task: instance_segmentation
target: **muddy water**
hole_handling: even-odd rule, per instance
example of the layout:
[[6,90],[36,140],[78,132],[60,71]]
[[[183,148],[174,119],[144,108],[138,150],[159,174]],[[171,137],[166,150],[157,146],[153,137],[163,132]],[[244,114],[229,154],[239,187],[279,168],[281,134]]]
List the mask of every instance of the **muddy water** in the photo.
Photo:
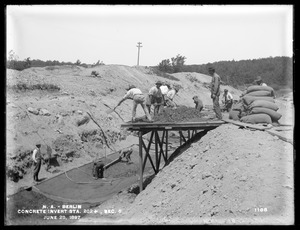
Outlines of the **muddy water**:
[[[7,210],[6,217],[8,225],[19,225],[36,224],[40,225],[57,224],[67,224],[76,221],[76,218],[80,218],[85,215],[89,210],[107,200],[115,194],[130,187],[132,185],[138,183],[139,173],[139,153],[134,151],[131,156],[132,163],[128,164],[125,160],[111,166],[104,171],[104,178],[96,180],[92,178],[92,163],[76,168],[45,181],[33,187],[32,189],[24,190],[8,197],[6,204]],[[69,213],[69,208],[67,213],[47,213],[53,210],[61,210],[64,205],[81,205],[81,209],[74,208],[81,213]],[[108,156],[107,158],[102,158],[103,163],[106,164],[118,158],[120,156],[116,153]],[[44,209],[46,213],[19,213],[27,210],[39,210]],[[148,160],[144,173],[154,173]]]

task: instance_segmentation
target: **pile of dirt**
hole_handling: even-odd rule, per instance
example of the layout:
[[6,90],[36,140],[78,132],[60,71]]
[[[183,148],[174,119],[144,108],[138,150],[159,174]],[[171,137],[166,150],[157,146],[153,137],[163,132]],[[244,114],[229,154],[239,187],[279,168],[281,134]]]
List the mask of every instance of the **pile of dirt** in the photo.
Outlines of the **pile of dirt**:
[[233,125],[222,125],[214,130],[210,131],[199,141],[195,143],[186,151],[178,157],[168,166],[159,172],[150,184],[138,195],[133,203],[128,209],[127,215],[123,219],[125,223],[134,224],[203,224],[207,223],[214,224],[274,224],[278,223],[293,224],[293,168],[286,166],[293,163],[293,148],[291,144],[281,141],[265,132],[242,129]]
[[154,122],[164,123],[165,122],[194,122],[203,120],[205,116],[205,114],[194,108],[189,107],[185,106],[180,106],[175,109],[171,108],[163,108],[160,112],[160,113],[154,116],[153,119]]

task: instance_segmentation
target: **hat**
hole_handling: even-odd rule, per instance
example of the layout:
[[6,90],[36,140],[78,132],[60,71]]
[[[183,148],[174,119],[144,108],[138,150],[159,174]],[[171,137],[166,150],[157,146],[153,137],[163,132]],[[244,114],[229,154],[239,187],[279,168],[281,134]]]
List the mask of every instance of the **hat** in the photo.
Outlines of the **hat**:
[[129,90],[133,88],[137,88],[136,87],[135,85],[130,85],[125,89],[128,90]]
[[262,78],[259,76],[257,76],[256,80],[253,81],[257,82],[262,81]]
[[162,82],[160,81],[158,81],[154,84],[158,85],[162,85]]
[[36,144],[36,147],[40,148],[41,146],[41,144]]
[[198,96],[193,96],[192,100],[193,99],[198,98]]
[[224,92],[228,92],[228,89],[224,89]]

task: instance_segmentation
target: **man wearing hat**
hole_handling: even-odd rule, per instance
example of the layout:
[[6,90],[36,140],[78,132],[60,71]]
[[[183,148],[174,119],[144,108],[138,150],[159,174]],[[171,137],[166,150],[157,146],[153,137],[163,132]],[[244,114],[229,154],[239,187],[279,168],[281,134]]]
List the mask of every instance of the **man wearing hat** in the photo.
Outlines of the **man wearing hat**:
[[215,114],[216,112],[216,117],[221,120],[222,119],[222,115],[219,103],[220,89],[220,85],[221,79],[219,75],[215,73],[215,69],[213,67],[209,67],[208,71],[210,76],[212,76],[211,87],[211,97],[213,101],[213,107]]
[[131,85],[126,89],[127,91],[127,92],[124,96],[118,103],[116,107],[114,109],[127,99],[132,99],[133,101],[132,118],[132,122],[135,122],[136,118],[136,112],[137,106],[139,103],[142,107],[148,120],[149,120],[151,123],[152,119],[146,108],[145,103],[145,97],[140,89],[136,88],[136,86],[132,85]]
[[195,104],[195,109],[200,111],[200,113],[203,108],[203,104],[202,100],[197,97],[199,96],[195,96],[191,99],[193,99]]
[[166,105],[169,107],[175,108],[176,106],[176,105],[173,101],[173,100],[175,96],[178,92],[179,91],[179,87],[177,86],[173,86],[168,92],[166,96]]
[[160,87],[162,86],[162,82],[161,81],[157,81],[153,87],[149,90],[148,97],[146,104],[149,114],[151,111],[151,105],[154,105],[154,115],[158,114],[159,112],[160,106],[163,105],[163,96]]
[[256,80],[255,81],[256,84],[262,86],[267,86],[267,84],[263,83],[262,80],[261,76],[257,76]]
[[169,84],[165,82],[164,84],[160,86],[160,90],[161,90],[163,97],[163,101],[165,107],[166,105],[166,101],[167,97],[166,99],[168,91],[171,89],[170,84]]
[[41,166],[41,154],[40,150],[41,144],[36,144],[36,148],[33,151],[32,160],[33,158],[34,164],[34,169],[33,178],[35,182],[38,182],[39,181],[38,176]]
[[225,105],[225,109],[228,113],[230,111],[233,103],[233,96],[229,93],[227,89],[225,89],[224,92],[223,96],[224,98]]

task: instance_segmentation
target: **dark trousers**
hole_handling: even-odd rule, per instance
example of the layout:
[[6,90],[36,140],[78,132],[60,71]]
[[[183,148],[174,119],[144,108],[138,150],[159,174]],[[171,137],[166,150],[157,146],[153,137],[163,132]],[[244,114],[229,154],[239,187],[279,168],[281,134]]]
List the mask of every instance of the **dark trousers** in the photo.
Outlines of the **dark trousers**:
[[218,119],[222,119],[222,115],[219,103],[219,96],[215,96],[215,98],[213,100],[213,109],[216,114],[216,116]]
[[38,175],[41,167],[41,159],[38,159],[36,164],[34,161],[34,170],[33,179],[36,181],[40,180],[38,179]]

